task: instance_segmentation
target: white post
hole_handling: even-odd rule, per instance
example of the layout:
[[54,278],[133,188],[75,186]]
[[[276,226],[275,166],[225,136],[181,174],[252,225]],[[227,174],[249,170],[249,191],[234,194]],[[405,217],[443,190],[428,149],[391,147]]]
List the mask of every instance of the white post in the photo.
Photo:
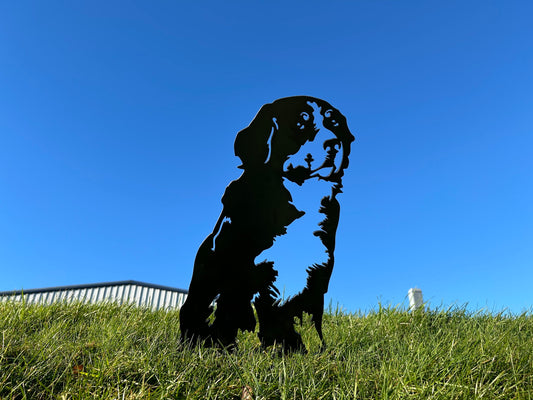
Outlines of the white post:
[[423,297],[421,289],[415,288],[410,288],[408,292],[409,301],[410,305],[410,310],[413,311],[419,309],[423,309],[424,308]]

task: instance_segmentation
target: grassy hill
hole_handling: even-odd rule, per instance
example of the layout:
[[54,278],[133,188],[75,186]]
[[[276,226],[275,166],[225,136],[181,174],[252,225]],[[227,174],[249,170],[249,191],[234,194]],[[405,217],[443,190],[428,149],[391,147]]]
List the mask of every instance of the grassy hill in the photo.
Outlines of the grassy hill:
[[395,309],[380,309],[363,316],[332,312],[325,315],[324,330],[328,348],[319,352],[319,341],[308,320],[304,320],[301,332],[310,353],[284,355],[273,349],[262,350],[253,334],[240,334],[237,350],[231,353],[222,350],[187,346],[179,343],[178,312],[153,312],[128,306],[105,305],[61,304],[42,306],[0,302],[0,399],[271,399],[533,399],[533,318],[529,313],[520,316],[473,314],[460,309],[413,314]]

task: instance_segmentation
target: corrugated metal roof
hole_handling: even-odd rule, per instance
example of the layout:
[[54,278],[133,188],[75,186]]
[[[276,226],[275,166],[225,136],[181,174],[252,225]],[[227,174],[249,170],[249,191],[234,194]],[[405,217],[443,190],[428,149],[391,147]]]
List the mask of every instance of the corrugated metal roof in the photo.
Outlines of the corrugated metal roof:
[[8,291],[0,292],[0,301],[12,300],[19,301],[23,299],[28,304],[37,303],[48,304],[61,301],[77,301],[93,303],[103,302],[132,303],[138,306],[150,308],[154,310],[163,309],[179,309],[185,301],[188,291],[182,289],[136,281],[129,280],[127,281],[107,282],[83,285],[62,286],[36,289]]

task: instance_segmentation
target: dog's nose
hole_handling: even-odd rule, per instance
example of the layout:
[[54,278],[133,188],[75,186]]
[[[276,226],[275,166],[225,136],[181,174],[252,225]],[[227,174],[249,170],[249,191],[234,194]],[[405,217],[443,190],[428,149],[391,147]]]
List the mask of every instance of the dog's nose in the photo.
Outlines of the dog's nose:
[[[323,144],[324,151],[325,150],[329,149],[328,148],[331,150],[336,150],[340,149],[341,145],[341,141],[339,139],[335,138],[330,138],[332,139],[325,140]],[[336,149],[336,146],[338,146],[338,149]]]

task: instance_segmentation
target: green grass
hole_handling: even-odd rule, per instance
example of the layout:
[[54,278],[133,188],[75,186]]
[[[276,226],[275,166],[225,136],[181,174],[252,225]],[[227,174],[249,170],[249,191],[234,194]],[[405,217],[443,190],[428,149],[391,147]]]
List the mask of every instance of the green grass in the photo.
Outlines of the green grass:
[[401,310],[380,309],[365,315],[352,315],[333,311],[324,316],[324,330],[328,348],[320,352],[318,337],[306,319],[300,329],[310,353],[282,355],[275,349],[262,350],[253,334],[240,334],[237,351],[232,352],[179,344],[178,312],[153,312],[128,306],[65,304],[45,306],[0,303],[0,399],[215,399],[500,399],[533,399],[533,318],[530,313],[519,316],[472,313],[459,309],[412,314]]

